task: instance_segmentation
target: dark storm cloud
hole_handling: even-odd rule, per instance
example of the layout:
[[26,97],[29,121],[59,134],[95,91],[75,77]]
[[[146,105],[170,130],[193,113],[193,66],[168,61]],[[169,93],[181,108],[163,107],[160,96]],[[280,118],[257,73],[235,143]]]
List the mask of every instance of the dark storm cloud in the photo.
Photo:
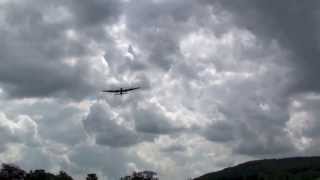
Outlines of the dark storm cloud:
[[209,127],[205,130],[204,135],[208,140],[218,142],[225,142],[233,140],[235,138],[234,134],[235,128],[234,130],[234,126],[231,125],[226,122],[216,122],[211,125],[211,127]]
[[[237,127],[236,139],[233,143],[234,150],[233,148],[234,153],[237,153],[247,155],[254,157],[262,157],[283,156],[298,152],[294,146],[292,141],[285,130],[285,126],[277,126],[273,125],[269,126],[265,125],[265,127],[261,127],[250,124],[251,123],[256,123],[255,120],[251,120],[246,123],[242,124]],[[270,120],[264,119],[265,123],[270,123]],[[288,120],[283,119],[284,122]]]
[[[290,117],[288,110],[289,98],[295,98],[294,94],[299,93],[303,94],[307,92],[317,92],[320,90],[317,81],[319,74],[318,70],[320,66],[318,59],[320,53],[319,44],[319,35],[318,31],[319,27],[319,1],[263,1],[248,0],[239,2],[233,1],[217,1],[203,1],[201,2],[212,3],[214,8],[215,6],[228,11],[231,15],[234,22],[238,27],[247,29],[266,45],[271,44],[274,40],[278,42],[283,50],[287,50],[288,56],[276,59],[273,63],[279,66],[288,67],[291,71],[290,76],[279,76],[287,79],[285,84],[271,82],[265,83],[270,85],[277,84],[277,88],[270,91],[262,91],[265,98],[268,102],[271,111],[264,112],[253,107],[249,98],[228,104],[221,112],[226,116],[226,120],[239,119],[245,118],[239,126],[232,122],[235,127],[230,129],[225,137],[236,135],[235,141],[239,143],[234,150],[238,153],[250,155],[261,155],[265,154],[274,155],[284,153],[296,152],[297,150],[285,129]],[[313,136],[317,126],[305,128],[305,133]],[[215,141],[219,140],[219,136],[212,132],[206,135],[207,138]],[[313,111],[310,117],[319,117]],[[241,90],[241,97],[246,91]],[[238,106],[239,101],[245,103]],[[206,131],[215,130],[213,127]]]
[[95,0],[91,1],[81,0],[73,0],[67,3],[70,3],[68,4],[70,8],[73,13],[73,18],[75,19],[73,22],[82,27],[86,27],[88,28],[93,27],[97,25],[100,26],[104,24],[115,22],[116,22],[118,18],[121,13],[122,8],[121,7],[121,1],[117,0]]
[[[280,86],[274,87],[271,86],[275,80],[272,76],[266,77],[262,76],[262,77],[254,77],[241,80],[237,78],[229,80],[226,86],[217,87],[212,91],[217,91],[221,97],[217,97],[219,102],[216,106],[219,113],[223,116],[217,119],[220,121],[215,121],[205,128],[203,135],[209,140],[215,142],[227,142],[231,144],[235,153],[237,153],[254,156],[274,155],[292,152],[296,150],[286,131],[286,124],[290,118],[288,108],[288,100],[281,97],[285,83]],[[234,90],[227,93],[219,91],[225,88],[230,88]],[[262,83],[260,78],[265,79]]]
[[[179,71],[173,74],[180,80],[184,80],[189,83],[191,79],[196,83],[199,81],[205,81],[199,84],[199,89],[207,87],[211,80],[201,77],[199,73],[211,69],[207,66],[212,62],[217,71],[221,72],[225,71],[236,72],[250,72],[255,68],[266,67],[275,68],[263,76],[254,78],[253,82],[246,79],[236,79],[232,82],[227,82],[220,91],[213,89],[209,89],[216,93],[206,94],[205,102],[201,108],[206,109],[210,112],[210,107],[214,105],[212,101],[209,101],[210,97],[220,99],[221,105],[218,105],[218,111],[226,117],[223,121],[231,121],[222,125],[212,126],[205,128],[204,136],[210,140],[223,143],[227,141],[231,141],[238,145],[234,146],[235,153],[250,155],[258,155],[284,153],[295,150],[285,131],[285,125],[289,118],[287,107],[288,96],[285,93],[288,85],[292,78],[279,81],[279,77],[283,78],[287,77],[286,73],[277,73],[277,71],[286,71],[286,69],[277,68],[277,66],[293,66],[286,61],[285,56],[280,56],[267,62],[262,62],[261,59],[267,59],[274,50],[270,50],[272,41],[264,42],[269,38],[263,33],[258,34],[254,31],[257,45],[260,45],[255,48],[246,48],[247,44],[238,43],[241,38],[235,40],[234,45],[229,49],[228,45],[222,46],[216,53],[209,56],[206,62],[193,59],[183,59],[181,53],[181,46],[174,51],[175,47],[181,40],[180,38],[189,33],[198,30],[188,26],[186,22],[192,17],[198,15],[195,8],[187,17],[180,19],[175,19],[169,8],[165,8],[169,13],[163,16],[157,14],[159,10],[169,4],[175,6],[167,1],[163,1],[158,4],[154,2],[146,3],[146,11],[141,11],[130,9],[129,13],[135,14],[129,17],[128,26],[131,33],[139,34],[141,47],[148,52],[150,51],[149,61],[157,60],[158,66],[165,70],[171,69]],[[157,128],[153,122],[138,120],[143,118],[136,119],[136,130],[142,130],[153,129],[154,132]],[[135,26],[135,18],[141,14],[145,13],[149,14],[140,17],[144,20],[142,26]],[[209,23],[202,26],[207,30],[211,30],[207,35],[212,33],[216,35],[215,28]],[[238,3],[227,2],[221,2],[228,10],[232,7],[236,8]],[[235,60],[230,62],[227,61],[225,56],[231,52],[235,56]],[[187,95],[193,94],[185,88],[183,90],[176,87],[182,95],[185,90]],[[242,6],[244,13],[252,5],[248,3]],[[271,110],[264,110],[265,107],[264,102],[267,98],[267,103]],[[167,61],[163,54],[176,58]],[[223,33],[218,33],[221,37],[232,30],[228,29]],[[280,83],[284,83],[276,88],[268,88]],[[188,87],[186,83],[179,83],[179,86]],[[243,23],[239,21],[238,27],[243,28]],[[244,16],[243,21],[252,22]],[[237,31],[236,34],[241,37],[241,31]],[[187,30],[178,29],[184,26]],[[237,13],[237,11],[230,10],[231,13]],[[141,37],[149,37],[145,41]],[[251,137],[250,142],[244,140]],[[273,139],[272,134],[279,138]],[[287,144],[281,144],[283,139]],[[185,63],[180,62],[178,59],[182,59]],[[230,88],[231,94],[226,93]],[[211,41],[218,41],[217,37]],[[155,49],[150,48],[155,44]],[[177,64],[183,65],[176,68]],[[150,38],[155,40],[150,42]],[[197,49],[193,51],[197,54]],[[190,100],[190,104],[195,102]],[[263,22],[258,20],[256,23]],[[156,53],[160,52],[161,56]],[[214,10],[218,9],[214,6]],[[201,9],[205,12],[205,8]],[[192,96],[189,98],[197,98]]]
[[251,132],[249,131],[243,139],[240,139],[239,144],[234,148],[234,152],[237,153],[247,155],[254,157],[260,157],[267,156],[265,157],[280,156],[285,156],[291,153],[292,154],[296,153],[296,152],[295,148],[285,132],[279,133],[279,131],[276,131],[277,134],[272,134],[272,132],[269,132],[265,134],[258,132]]
[[[2,6],[3,21],[0,38],[0,55],[1,66],[0,69],[0,82],[6,94],[12,97],[35,97],[58,96],[67,96],[80,99],[93,92],[99,84],[96,80],[98,72],[91,72],[90,67],[92,62],[88,62],[87,55],[93,51],[88,45],[87,41],[96,36],[95,31],[102,31],[102,26],[93,26],[95,23],[101,25],[102,21],[109,18],[114,19],[119,15],[117,8],[119,3],[108,1],[95,1],[88,8],[83,1],[75,2],[69,7],[73,10],[69,12],[84,25],[89,26],[93,29],[89,32],[82,33],[73,27],[71,22],[76,21],[66,17],[63,20],[63,14],[59,14],[59,8],[64,6],[58,3],[46,4],[38,3],[34,0],[34,4],[21,3],[15,2],[9,3]],[[62,20],[55,22],[46,12],[52,10],[58,17],[61,16]],[[70,29],[79,36],[75,39],[69,39],[67,33]],[[72,65],[67,63],[71,58],[76,62]],[[113,22],[106,20],[105,24]],[[68,12],[68,7],[64,10]]]
[[233,16],[235,23],[242,27],[246,28],[264,40],[269,43],[272,40],[278,40],[283,47],[288,49],[292,55],[291,59],[293,64],[295,67],[295,74],[292,74],[296,80],[293,87],[290,91],[294,92],[315,91],[319,91],[319,84],[316,79],[320,75],[318,70],[320,66],[318,59],[319,55],[320,55],[318,26],[319,22],[319,1],[314,0],[306,1],[293,1],[289,0],[279,1],[273,0],[269,1],[259,0],[248,0],[236,2],[234,1],[228,0],[226,1],[206,1],[209,2],[217,2],[230,12]]
[[[127,25],[130,32],[130,37],[138,43],[139,47],[147,53],[148,62],[163,70],[168,71],[174,63],[180,59],[181,57],[179,46],[180,38],[186,33],[193,29],[188,24],[188,20],[195,15],[189,12],[193,10],[197,10],[198,5],[192,1],[159,1],[160,2],[141,0],[143,1],[131,1],[127,6],[126,13]],[[202,11],[193,11],[197,13]]]

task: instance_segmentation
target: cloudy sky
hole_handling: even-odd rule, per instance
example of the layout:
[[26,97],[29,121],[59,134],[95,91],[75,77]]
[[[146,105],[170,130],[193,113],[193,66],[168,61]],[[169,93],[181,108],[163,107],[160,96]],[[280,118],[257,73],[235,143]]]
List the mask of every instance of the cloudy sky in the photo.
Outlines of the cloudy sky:
[[[161,180],[182,180],[188,177],[194,177],[253,159],[319,155],[320,135],[320,85],[319,80],[320,2],[316,0],[301,1],[296,0],[131,0],[0,0],[0,161],[16,163],[27,170],[41,168],[54,172],[63,169],[77,179],[83,179],[87,173],[97,173],[101,179],[114,180],[135,170],[151,169],[159,173]],[[103,89],[142,86],[141,90],[122,97],[99,93]]]

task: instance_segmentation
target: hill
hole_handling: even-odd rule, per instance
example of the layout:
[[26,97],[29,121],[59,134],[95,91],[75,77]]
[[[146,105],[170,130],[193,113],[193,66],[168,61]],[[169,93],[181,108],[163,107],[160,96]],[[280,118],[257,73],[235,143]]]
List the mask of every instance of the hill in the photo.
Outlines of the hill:
[[320,157],[294,157],[296,158],[273,159],[252,161],[241,164],[233,167],[227,168],[217,172],[209,173],[194,179],[195,180],[320,180]]

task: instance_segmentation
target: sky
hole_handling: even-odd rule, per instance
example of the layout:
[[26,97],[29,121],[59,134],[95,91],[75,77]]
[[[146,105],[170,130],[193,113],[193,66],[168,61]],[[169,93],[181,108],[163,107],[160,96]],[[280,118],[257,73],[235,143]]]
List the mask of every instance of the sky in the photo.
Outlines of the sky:
[[[320,119],[319,46],[320,2],[316,0],[301,1],[295,0],[139,0],[59,0],[52,1],[33,0],[0,0],[0,162],[14,163],[25,169],[45,169],[51,172],[65,171],[76,179],[84,179],[87,173],[96,173],[100,179],[115,180],[134,171],[147,169],[158,172],[161,180],[181,180],[232,166],[249,160],[298,156],[316,156],[320,154]],[[100,90],[140,86],[141,89],[121,97],[100,92]]]

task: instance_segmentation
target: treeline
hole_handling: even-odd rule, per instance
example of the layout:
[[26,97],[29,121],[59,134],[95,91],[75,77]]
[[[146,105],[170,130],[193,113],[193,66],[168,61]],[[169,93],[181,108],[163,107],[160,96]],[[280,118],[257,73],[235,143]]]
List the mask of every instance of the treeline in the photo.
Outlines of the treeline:
[[[46,171],[41,169],[37,170],[32,170],[28,172],[25,171],[19,167],[15,165],[11,164],[2,164],[2,166],[0,172],[0,180],[73,180],[73,178],[63,171],[60,171],[57,175],[47,172]],[[98,180],[97,176],[94,174],[88,174],[86,179],[89,180]]]
[[253,174],[255,173],[249,174],[244,173],[243,175],[236,176],[232,175],[228,175],[213,177],[214,176],[209,177],[205,177],[194,179],[195,180],[320,180],[320,173],[310,171],[312,172],[307,172],[300,174],[280,173],[273,173],[267,174],[263,173]]
[[195,180],[320,180],[320,157],[308,157],[306,158],[293,158],[277,159],[254,161],[249,162],[233,167],[227,168],[221,171],[210,173],[194,179]]

